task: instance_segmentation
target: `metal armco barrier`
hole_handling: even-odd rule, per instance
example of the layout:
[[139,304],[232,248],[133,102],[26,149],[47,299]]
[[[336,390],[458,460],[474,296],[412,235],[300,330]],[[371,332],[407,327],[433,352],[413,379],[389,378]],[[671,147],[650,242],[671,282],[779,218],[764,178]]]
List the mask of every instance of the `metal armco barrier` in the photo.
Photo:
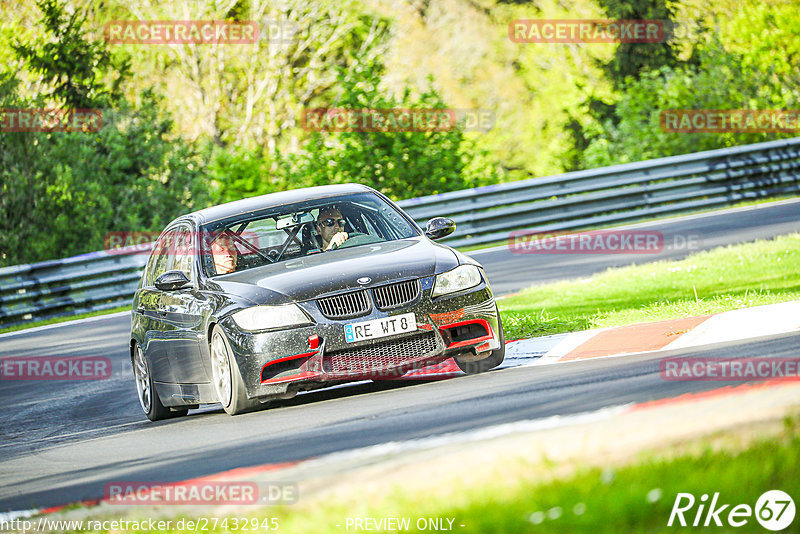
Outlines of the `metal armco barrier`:
[[[457,231],[444,242],[455,248],[505,241],[511,231],[529,229],[544,232],[580,229],[728,205],[739,201],[800,193],[800,140],[794,138],[638,162],[403,200],[398,203],[424,228],[426,221],[435,216],[447,216],[457,221]],[[96,252],[71,258],[34,264],[0,268],[0,325],[6,326],[38,319],[112,308],[129,303],[148,255]]]
[[31,320],[70,315],[113,308],[130,304],[132,296],[138,285],[142,270],[148,258],[146,254],[117,254],[101,251],[59,260],[54,260],[33,264],[0,268],[0,325],[4,326],[22,323]]
[[424,221],[436,215],[451,217],[457,224],[457,231],[445,242],[450,246],[461,247],[485,244],[505,240],[511,231],[525,229],[547,232],[584,228],[727,205],[740,201],[797,193],[800,189],[800,138],[788,139],[631,163],[435,195],[400,201],[399,205],[424,227]]

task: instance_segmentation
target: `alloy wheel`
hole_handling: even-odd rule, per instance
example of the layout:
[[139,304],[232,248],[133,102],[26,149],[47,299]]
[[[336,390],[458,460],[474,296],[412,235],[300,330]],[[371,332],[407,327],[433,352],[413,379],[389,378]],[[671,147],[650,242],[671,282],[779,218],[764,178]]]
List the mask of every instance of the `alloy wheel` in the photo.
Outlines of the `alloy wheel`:
[[134,360],[134,370],[138,395],[141,407],[146,415],[150,412],[152,401],[152,393],[150,383],[149,371],[141,348],[137,344]]
[[212,371],[214,383],[220,402],[225,406],[229,405],[231,401],[232,384],[229,356],[226,344],[220,333],[216,333],[212,338],[211,349],[211,355]]

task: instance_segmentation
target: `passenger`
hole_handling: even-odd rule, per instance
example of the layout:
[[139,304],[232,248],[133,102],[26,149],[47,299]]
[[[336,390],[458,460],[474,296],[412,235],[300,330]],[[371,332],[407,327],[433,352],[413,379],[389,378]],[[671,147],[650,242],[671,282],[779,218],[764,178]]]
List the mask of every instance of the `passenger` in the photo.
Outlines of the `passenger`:
[[316,226],[318,232],[322,239],[322,250],[327,251],[332,247],[337,247],[342,245],[349,237],[347,233],[343,231],[345,223],[340,211],[337,208],[330,206],[321,209],[318,215]]
[[214,240],[211,245],[211,250],[216,274],[227,274],[234,271],[236,268],[238,257],[238,251],[230,236],[224,232]]

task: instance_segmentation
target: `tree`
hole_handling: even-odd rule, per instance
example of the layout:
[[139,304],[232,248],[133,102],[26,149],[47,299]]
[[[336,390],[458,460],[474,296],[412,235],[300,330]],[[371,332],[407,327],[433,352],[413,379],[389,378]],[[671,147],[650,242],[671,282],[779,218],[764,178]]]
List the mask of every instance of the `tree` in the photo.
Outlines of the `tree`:
[[[748,52],[728,50],[718,39],[713,38],[697,51],[698,67],[663,67],[659,70],[646,73],[636,80],[631,79],[623,87],[623,95],[615,108],[615,120],[606,122],[583,152],[582,166],[593,167],[694,152],[794,136],[794,132],[778,133],[759,132],[751,133],[728,132],[706,133],[665,132],[661,127],[660,116],[662,111],[679,109],[732,110],[750,109],[754,110],[797,109],[800,99],[792,89],[799,70],[773,51],[773,57],[762,57],[769,51],[755,50]],[[750,19],[753,31],[757,31],[759,20]],[[793,45],[800,50],[800,38]]]
[[292,123],[293,117],[315,99],[330,97],[336,81],[336,68],[349,69],[356,57],[379,57],[385,50],[384,43],[388,22],[380,17],[363,15],[360,11],[363,7],[358,0],[287,0],[280,2],[269,0],[250,0],[246,2],[234,0],[175,0],[171,2],[135,3],[119,1],[120,7],[136,18],[143,20],[225,20],[241,22],[254,21],[259,25],[259,38],[255,43],[190,45],[172,44],[144,48],[134,45],[126,48],[138,58],[134,83],[148,85],[155,79],[160,80],[159,90],[169,97],[171,108],[191,140],[209,140],[220,148],[249,152],[261,146],[270,159],[287,146],[295,146],[301,139]]
[[[201,178],[203,164],[192,148],[172,136],[173,122],[161,109],[161,100],[152,91],[143,91],[135,104],[122,98],[118,83],[125,79],[125,68],[114,70],[118,63],[111,59],[105,44],[88,40],[81,24],[84,19],[79,12],[67,18],[63,5],[47,0],[41,0],[45,24],[55,32],[43,42],[17,43],[14,49],[32,74],[39,74],[43,92],[33,97],[22,97],[16,73],[0,71],[0,108],[89,107],[102,105],[103,126],[97,131],[54,131],[0,132],[0,264],[4,265],[56,258],[101,249],[105,234],[114,231],[160,230],[171,219],[190,209],[205,206],[207,194]],[[66,50],[73,54],[69,61],[60,57]]]
[[[313,133],[301,153],[283,158],[282,167],[288,182],[294,185],[315,185],[354,182],[371,186],[393,198],[399,199],[473,187],[497,181],[497,172],[488,161],[487,155],[477,149],[458,127],[436,131],[344,131],[336,133]],[[349,71],[341,70],[338,77],[341,94],[337,100],[326,107],[350,110],[369,109],[381,110],[404,109],[446,109],[445,104],[432,87],[415,97],[407,88],[400,98],[384,95],[378,87],[383,68],[379,62],[360,61]]]
[[619,43],[611,60],[602,63],[603,68],[616,87],[620,88],[629,77],[636,79],[644,73],[666,66],[675,67],[681,63],[674,42],[669,38],[674,24],[675,13],[666,0],[599,0],[599,4],[609,18],[617,20],[657,20],[662,22],[665,38],[662,42],[642,43],[623,42]]
[[[70,109],[110,107],[121,99],[121,84],[131,71],[129,61],[111,54],[104,42],[88,40],[84,26],[87,17],[80,9],[70,15],[66,13],[65,6],[57,0],[37,0],[37,5],[43,13],[41,21],[46,37],[38,42],[28,43],[17,40],[10,46],[32,73],[38,75],[44,87],[50,87],[40,93],[45,100],[65,106]],[[113,78],[109,85],[106,78]]]
[[[599,4],[609,18],[616,20],[656,20],[661,22],[664,33],[664,40],[660,42],[646,43],[621,42],[617,46],[611,60],[598,62],[615,90],[624,98],[626,89],[630,84],[651,72],[660,72],[662,68],[676,68],[684,63],[679,59],[676,44],[671,37],[675,22],[675,14],[667,0],[638,0],[634,2],[622,0],[599,0]],[[589,121],[580,121],[574,111],[568,111],[568,119],[564,126],[571,139],[571,146],[563,153],[566,170],[576,170],[584,167],[584,153],[590,146],[609,142],[610,133],[607,128],[616,128],[620,120],[617,111],[618,102],[609,102],[592,94],[588,94],[582,106]]]

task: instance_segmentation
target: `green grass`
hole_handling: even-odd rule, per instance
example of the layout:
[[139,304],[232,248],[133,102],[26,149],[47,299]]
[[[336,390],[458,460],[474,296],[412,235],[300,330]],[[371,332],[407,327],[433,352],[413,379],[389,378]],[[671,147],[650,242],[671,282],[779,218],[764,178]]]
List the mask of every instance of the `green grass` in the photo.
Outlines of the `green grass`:
[[34,320],[18,325],[0,328],[0,333],[3,333],[23,330],[35,327],[71,321],[85,318],[105,315],[125,311],[130,311],[131,307],[129,306],[122,306],[105,310],[84,313],[62,317],[58,317],[44,320]]
[[666,261],[611,269],[589,278],[534,286],[498,302],[507,340],[559,333],[716,313],[741,308],[800,299],[800,234],[796,233],[775,238],[699,252],[679,261]]

